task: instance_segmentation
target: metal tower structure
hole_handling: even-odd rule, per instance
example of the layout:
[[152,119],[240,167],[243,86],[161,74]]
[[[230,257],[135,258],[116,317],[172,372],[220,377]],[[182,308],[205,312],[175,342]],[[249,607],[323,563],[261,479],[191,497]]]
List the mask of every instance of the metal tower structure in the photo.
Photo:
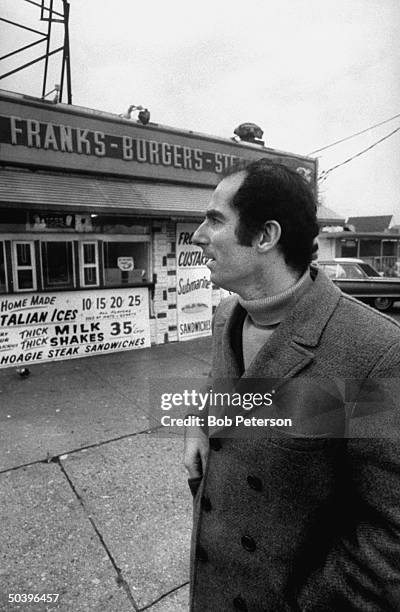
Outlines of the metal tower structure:
[[[34,64],[43,61],[42,86],[42,92],[41,97],[43,98],[54,91],[56,91],[57,101],[62,102],[65,89],[67,103],[72,105],[72,92],[70,58],[69,31],[69,10],[70,8],[68,0],[39,0],[39,3],[32,0],[21,0],[37,7],[40,9],[40,21],[44,23],[43,31],[29,27],[25,24],[0,17],[0,20],[18,28],[21,28],[38,36],[39,38],[0,57],[0,60],[4,60],[43,43],[45,46],[45,52],[38,55],[28,62],[20,64],[16,68],[0,75],[0,80],[29,67]],[[46,92],[47,86],[49,62],[49,58],[57,54],[61,55],[61,61],[59,85],[50,91]],[[64,28],[63,45],[57,48],[53,48],[52,33],[52,26],[57,23],[62,24]],[[55,10],[54,5],[60,6],[59,10]]]

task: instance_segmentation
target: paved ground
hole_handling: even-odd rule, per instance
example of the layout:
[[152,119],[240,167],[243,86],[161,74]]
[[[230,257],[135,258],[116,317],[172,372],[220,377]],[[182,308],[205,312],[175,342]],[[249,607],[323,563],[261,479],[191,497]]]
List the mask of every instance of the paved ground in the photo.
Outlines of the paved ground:
[[[0,371],[0,610],[79,612],[83,611],[126,612],[145,610],[153,612],[187,612],[189,542],[191,523],[191,499],[181,461],[182,439],[179,431],[170,432],[159,429],[160,394],[168,390],[199,388],[208,373],[210,358],[210,338],[183,343],[177,343],[141,350],[33,366],[29,377],[22,380],[13,368]],[[9,594],[59,594],[58,603],[9,602]]]

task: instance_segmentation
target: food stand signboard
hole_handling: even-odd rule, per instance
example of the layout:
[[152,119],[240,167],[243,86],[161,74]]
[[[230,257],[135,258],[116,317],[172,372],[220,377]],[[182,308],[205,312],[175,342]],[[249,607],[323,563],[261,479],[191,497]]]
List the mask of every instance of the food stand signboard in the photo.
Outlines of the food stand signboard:
[[36,293],[7,295],[0,299],[0,368],[45,362],[150,347],[150,330],[148,296],[148,288],[139,288],[91,291],[62,292],[41,294]]
[[191,239],[198,224],[189,224],[177,223],[176,255],[177,265],[177,302],[178,324],[178,335],[179,341],[211,335],[212,305],[212,284],[210,280],[210,272],[206,266],[201,248],[192,244]]
[[0,145],[3,162],[65,170],[151,179],[215,186],[227,170],[240,167],[246,162],[263,157],[286,164],[303,175],[315,188],[317,175],[316,160],[259,146],[166,127],[151,123],[146,125],[111,114],[60,103],[54,105],[35,99],[11,97],[0,92]]

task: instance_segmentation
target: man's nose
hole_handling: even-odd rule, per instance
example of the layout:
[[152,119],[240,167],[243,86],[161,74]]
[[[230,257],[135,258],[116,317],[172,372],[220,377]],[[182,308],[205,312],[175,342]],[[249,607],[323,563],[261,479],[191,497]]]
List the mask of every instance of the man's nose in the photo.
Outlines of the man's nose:
[[192,237],[192,244],[199,246],[206,244],[207,240],[207,239],[203,230],[204,221],[202,224],[198,226],[194,233]]

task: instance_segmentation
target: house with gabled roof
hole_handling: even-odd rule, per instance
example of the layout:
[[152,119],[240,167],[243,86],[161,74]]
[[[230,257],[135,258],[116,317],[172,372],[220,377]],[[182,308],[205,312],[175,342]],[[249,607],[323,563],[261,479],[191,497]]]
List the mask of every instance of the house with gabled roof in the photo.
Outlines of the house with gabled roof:
[[333,224],[322,226],[318,237],[319,247],[319,259],[329,259],[335,257],[354,257],[363,259],[388,276],[394,275],[399,268],[400,256],[400,226],[392,225],[393,215],[373,215],[369,216],[349,216],[343,226],[334,227]]
[[393,217],[393,215],[380,215],[376,216],[356,216],[348,217],[346,224],[349,227],[354,228],[353,231],[358,232],[385,232],[389,230]]

